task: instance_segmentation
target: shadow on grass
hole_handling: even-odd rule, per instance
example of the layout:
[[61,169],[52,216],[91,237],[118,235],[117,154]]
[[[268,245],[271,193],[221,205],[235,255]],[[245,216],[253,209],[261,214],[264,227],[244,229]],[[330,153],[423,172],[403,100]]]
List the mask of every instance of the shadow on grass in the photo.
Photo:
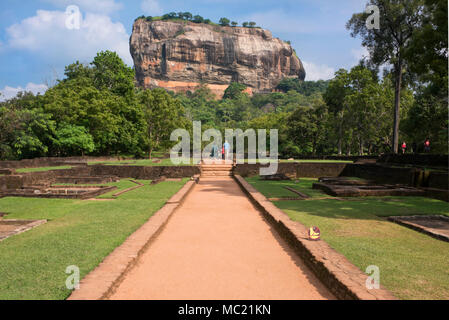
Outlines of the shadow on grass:
[[347,201],[329,199],[323,200],[301,201],[276,201],[275,203],[280,209],[293,210],[317,216],[340,219],[367,219],[372,220],[378,217],[417,215],[444,215],[449,216],[449,212],[447,203],[437,200],[419,197],[373,198],[352,198]]

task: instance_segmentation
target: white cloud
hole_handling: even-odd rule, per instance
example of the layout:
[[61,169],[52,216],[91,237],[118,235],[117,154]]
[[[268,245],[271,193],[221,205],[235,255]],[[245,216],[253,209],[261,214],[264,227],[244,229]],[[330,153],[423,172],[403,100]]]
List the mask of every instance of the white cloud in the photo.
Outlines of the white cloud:
[[13,98],[20,92],[23,91],[31,92],[34,94],[40,93],[43,94],[49,88],[44,84],[40,84],[28,83],[25,88],[19,87],[21,86],[14,88],[15,87],[5,86],[3,90],[2,88],[0,91],[0,101],[2,101]]
[[302,61],[306,72],[306,78],[305,80],[309,81],[326,80],[334,78],[334,74],[335,72],[334,68],[328,66],[323,64],[319,65],[312,63],[304,61]]
[[163,11],[157,0],[143,0],[141,4],[141,8],[145,14],[153,16],[155,16],[159,15],[163,13]]
[[129,52],[129,37],[122,23],[111,21],[110,17],[101,14],[87,13],[81,19],[80,28],[71,30],[67,28],[65,23],[67,17],[64,11],[52,11],[38,10],[36,16],[25,19],[20,22],[7,28],[7,34],[8,38],[7,47],[14,49],[28,50],[42,57],[45,62],[52,65],[62,66],[73,62],[79,60],[84,62],[91,61],[98,51],[105,50],[116,51],[123,60],[129,65],[133,64],[131,56]]
[[115,0],[94,0],[96,1],[88,0],[44,0],[44,1],[52,4],[59,8],[65,8],[70,5],[75,5],[79,7],[83,11],[95,12],[97,13],[108,14],[112,12],[117,11],[123,8],[123,4],[115,2]]

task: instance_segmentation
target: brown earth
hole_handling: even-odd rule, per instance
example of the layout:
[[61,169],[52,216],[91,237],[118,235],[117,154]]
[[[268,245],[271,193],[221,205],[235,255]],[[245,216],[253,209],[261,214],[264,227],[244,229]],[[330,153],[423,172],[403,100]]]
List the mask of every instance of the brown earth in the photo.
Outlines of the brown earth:
[[110,299],[204,299],[208,300],[225,299],[335,299],[329,292],[269,225],[231,177],[203,178],[178,210],[173,215],[163,231],[142,256],[137,264],[126,276]]

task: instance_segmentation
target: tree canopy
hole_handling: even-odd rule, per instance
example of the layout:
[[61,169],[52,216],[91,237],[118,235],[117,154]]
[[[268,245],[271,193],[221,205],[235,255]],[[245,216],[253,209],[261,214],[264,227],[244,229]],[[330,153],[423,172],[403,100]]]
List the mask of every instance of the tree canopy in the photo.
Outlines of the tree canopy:
[[[432,152],[448,153],[448,93],[447,0],[370,0],[368,4],[376,4],[380,9],[380,30],[366,28],[367,13],[355,13],[347,25],[354,36],[360,36],[371,56],[349,70],[339,69],[329,81],[302,81],[288,77],[280,81],[275,92],[249,95],[244,84],[231,81],[222,98],[215,96],[206,83],[202,83],[192,92],[181,93],[168,92],[162,89],[144,89],[135,87],[134,70],[126,65],[115,52],[100,51],[90,64],[84,64],[77,61],[65,67],[65,76],[41,96],[21,91],[15,98],[0,102],[0,159],[19,159],[43,156],[98,155],[119,155],[150,156],[156,150],[167,150],[171,145],[169,135],[174,128],[191,129],[192,120],[201,121],[203,129],[216,128],[223,132],[228,128],[279,129],[279,150],[281,157],[298,157],[302,155],[357,154],[375,154],[396,151],[399,141],[407,141],[410,146],[415,143],[419,148],[427,137],[431,140]],[[151,17],[151,21],[161,19],[179,19],[207,23],[211,21],[187,12],[172,12],[160,17]],[[229,26],[230,20],[222,17],[221,23]],[[256,26],[245,21],[243,27]],[[385,67],[381,77],[379,67]]]

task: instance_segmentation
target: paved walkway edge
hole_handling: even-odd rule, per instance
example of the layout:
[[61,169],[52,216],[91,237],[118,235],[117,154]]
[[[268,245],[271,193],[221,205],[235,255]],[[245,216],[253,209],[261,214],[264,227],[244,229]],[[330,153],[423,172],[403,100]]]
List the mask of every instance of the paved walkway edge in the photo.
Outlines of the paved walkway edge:
[[194,177],[194,180],[188,181],[176,194],[172,196],[162,208],[150,217],[148,221],[126,239],[124,243],[118,247],[110,254],[92,271],[80,281],[80,289],[73,291],[67,300],[104,300],[110,297],[123,280],[125,276],[134,266],[137,262],[139,258],[146,250],[151,243],[162,231],[172,215],[177,210],[194,187],[199,181],[199,177]]
[[333,249],[325,241],[309,241],[307,238],[307,228],[300,223],[292,220],[283,212],[239,175],[233,176],[244,192],[263,214],[267,220],[276,230],[292,249],[304,262],[327,288],[339,299],[348,300],[396,300],[393,294],[381,286],[380,289],[367,289],[365,285],[368,275],[364,273],[354,265],[345,257]]

